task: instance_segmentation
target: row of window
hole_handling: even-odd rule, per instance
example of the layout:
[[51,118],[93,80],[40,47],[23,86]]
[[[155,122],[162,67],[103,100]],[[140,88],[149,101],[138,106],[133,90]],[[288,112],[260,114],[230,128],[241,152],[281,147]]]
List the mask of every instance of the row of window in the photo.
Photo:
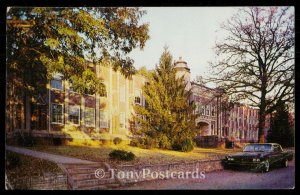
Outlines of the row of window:
[[[250,116],[249,118],[247,117],[244,118],[244,122],[250,124],[256,124],[258,120],[256,117],[252,117]],[[241,119],[243,118],[241,117],[237,117],[233,115],[232,117],[230,114],[229,119],[229,120],[234,121],[237,123],[239,119],[241,124],[242,123]]]
[[246,139],[244,138],[256,139],[258,135],[257,132],[257,131],[250,130],[246,131],[244,131],[233,129],[229,129],[229,135],[238,137],[242,138]]
[[254,115],[249,114],[249,115],[246,113],[243,114],[242,112],[238,113],[234,111],[233,110],[230,114],[230,117],[237,118],[237,117],[241,117],[242,115],[247,116],[249,116],[251,118],[256,118],[256,116]]
[[[51,82],[51,88],[59,90],[63,90],[63,87],[62,80],[56,79],[52,79]],[[141,90],[137,89],[136,91],[135,89],[135,100],[134,98],[135,104],[140,104],[141,106],[142,102],[141,100],[142,95]],[[126,100],[125,96],[126,92],[125,89],[125,85],[121,85],[120,87],[120,91],[119,95],[120,93],[119,99],[120,97],[120,102],[125,102]],[[73,91],[73,88],[71,82],[70,85],[70,91]]]
[[[54,89],[59,90],[63,90],[63,84],[61,79],[52,79],[50,82],[51,88]],[[69,91],[74,92],[73,86],[71,82],[69,82]]]
[[216,106],[207,105],[203,106],[205,105],[196,105],[196,109],[195,111],[196,113],[200,113],[201,115],[214,116],[216,115]]
[[[52,104],[52,123],[57,124],[62,124],[63,122],[63,105],[61,104]],[[79,125],[80,125],[80,117],[81,111],[79,106],[74,106],[70,105],[69,108],[69,120],[72,124]],[[84,123],[86,126],[90,126],[94,127],[95,125],[95,109],[93,108],[85,108],[84,111]],[[100,128],[108,128],[108,119],[107,112],[100,111]],[[122,127],[125,126],[125,113],[122,113],[121,112],[120,119],[120,127],[122,123]],[[124,114],[124,117],[122,116],[123,114]]]
[[[50,83],[52,89],[63,90],[63,85],[62,80],[58,79],[52,79]],[[69,91],[74,92],[74,90],[71,82],[69,82]]]

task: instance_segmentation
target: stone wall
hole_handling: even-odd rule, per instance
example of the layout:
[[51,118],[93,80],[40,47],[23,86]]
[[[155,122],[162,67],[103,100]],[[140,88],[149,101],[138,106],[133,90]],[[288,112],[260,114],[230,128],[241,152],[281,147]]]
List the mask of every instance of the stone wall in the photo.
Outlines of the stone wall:
[[[181,173],[194,172],[198,171],[198,173],[203,173],[215,171],[224,169],[221,164],[221,160],[204,160],[199,161],[184,163],[163,164],[149,165],[123,165],[117,166],[114,172],[115,177],[120,183],[125,184],[133,183],[141,181],[159,179],[167,179],[165,175],[170,175],[171,172]],[[160,173],[161,171],[164,176],[158,177],[154,174],[152,175],[150,174],[155,172]]]
[[12,187],[15,189],[21,189],[40,190],[67,190],[67,175],[65,174],[46,174],[43,176],[39,176],[25,177],[12,182],[16,184]]

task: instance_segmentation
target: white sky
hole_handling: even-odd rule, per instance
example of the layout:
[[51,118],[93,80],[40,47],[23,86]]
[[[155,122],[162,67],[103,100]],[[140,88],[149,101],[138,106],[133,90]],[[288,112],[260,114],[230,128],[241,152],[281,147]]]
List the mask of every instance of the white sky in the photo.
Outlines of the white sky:
[[188,64],[188,66],[191,70],[191,80],[195,80],[196,76],[203,75],[208,71],[208,61],[212,61],[214,57],[213,47],[214,47],[216,39],[220,39],[222,36],[221,32],[217,32],[220,28],[220,24],[228,19],[237,11],[238,7],[160,7],[148,7],[142,9],[147,10],[147,14],[143,16],[141,22],[149,22],[149,32],[150,38],[146,43],[144,50],[135,49],[129,56],[134,59],[136,69],[142,66],[146,66],[149,69],[153,69],[158,62],[163,50],[164,45],[168,45],[170,51],[173,56],[173,60],[177,60],[181,56]]

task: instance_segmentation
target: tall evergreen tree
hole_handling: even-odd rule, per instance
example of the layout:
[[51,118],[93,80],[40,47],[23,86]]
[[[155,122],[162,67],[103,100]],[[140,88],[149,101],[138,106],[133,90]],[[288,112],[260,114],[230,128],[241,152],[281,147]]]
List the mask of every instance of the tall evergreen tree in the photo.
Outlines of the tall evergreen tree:
[[148,73],[148,81],[143,90],[143,95],[146,101],[146,106],[144,107],[136,104],[135,108],[136,116],[132,119],[138,123],[137,127],[133,128],[132,129],[133,134],[141,138],[141,142],[144,146],[168,149],[172,149],[185,151],[189,151],[193,149],[193,139],[195,135],[195,118],[196,116],[193,112],[195,105],[189,101],[191,96],[191,90],[185,90],[186,84],[182,78],[176,78],[176,73],[170,52],[165,48],[158,65],[156,65],[155,71]]
[[289,114],[288,107],[285,103],[281,101],[279,106],[276,111],[271,118],[270,130],[268,135],[267,138],[268,142],[273,142],[281,144],[284,147],[289,147],[294,146],[294,131],[293,124],[290,119],[291,119]]

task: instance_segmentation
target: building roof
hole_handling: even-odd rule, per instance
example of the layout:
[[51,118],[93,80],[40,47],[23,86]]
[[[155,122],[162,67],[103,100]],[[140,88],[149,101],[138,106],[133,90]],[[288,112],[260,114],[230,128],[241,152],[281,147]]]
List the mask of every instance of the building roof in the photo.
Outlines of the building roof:
[[182,56],[181,58],[180,56],[178,61],[175,61],[175,68],[183,68],[189,70],[190,70],[187,65],[187,62],[182,59]]

